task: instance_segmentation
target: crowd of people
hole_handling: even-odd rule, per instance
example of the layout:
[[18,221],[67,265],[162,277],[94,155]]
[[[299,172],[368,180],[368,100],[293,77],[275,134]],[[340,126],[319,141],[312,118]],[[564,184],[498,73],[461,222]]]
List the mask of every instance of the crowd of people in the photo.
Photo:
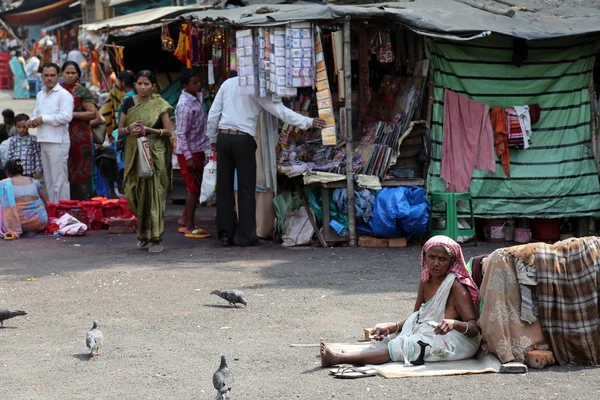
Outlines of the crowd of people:
[[[22,168],[21,175],[37,187],[42,187],[38,180],[42,178],[48,202],[57,203],[61,200],[88,200],[95,196],[94,178],[97,168],[109,184],[113,194],[116,185],[125,196],[138,222],[138,246],[152,253],[162,252],[167,191],[171,185],[172,154],[176,155],[188,194],[185,208],[179,221],[180,231],[188,238],[206,238],[212,235],[195,225],[195,216],[207,152],[216,151],[219,155],[217,174],[217,227],[220,243],[224,246],[234,245],[234,233],[238,232],[240,246],[251,246],[257,244],[254,189],[256,185],[255,128],[260,112],[264,110],[288,123],[305,129],[324,126],[324,119],[303,117],[281,104],[256,96],[240,96],[237,78],[231,78],[223,83],[208,114],[203,105],[202,82],[196,69],[183,68],[178,78],[184,88],[175,111],[157,92],[155,78],[150,70],[142,70],[135,75],[130,71],[122,71],[100,109],[98,98],[81,82],[82,72],[78,60],[67,60],[61,67],[54,63],[46,63],[40,68],[43,85],[36,98],[36,105],[31,117],[23,114],[15,116],[11,109],[3,112],[4,124],[0,125],[0,138],[8,138],[8,144],[0,144],[0,158]],[[107,134],[103,145],[95,144],[92,130],[100,124]],[[234,176],[239,175],[238,228],[234,212]],[[14,181],[18,173],[13,166],[11,172],[6,169],[7,181]],[[36,232],[41,224],[26,228],[22,232]],[[151,166],[150,176],[144,168],[144,161]],[[29,135],[28,129],[37,128],[36,136]],[[172,137],[177,134],[175,153]],[[0,226],[0,234],[7,230]]]

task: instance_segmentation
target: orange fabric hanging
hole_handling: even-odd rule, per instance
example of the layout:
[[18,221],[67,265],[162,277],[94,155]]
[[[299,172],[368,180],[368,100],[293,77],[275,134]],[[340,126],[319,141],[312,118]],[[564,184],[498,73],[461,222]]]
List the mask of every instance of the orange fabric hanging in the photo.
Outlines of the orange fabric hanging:
[[504,109],[500,107],[493,107],[491,113],[491,121],[494,134],[494,145],[496,153],[501,163],[503,169],[508,179],[510,179],[510,154],[508,144],[508,139],[506,115]]

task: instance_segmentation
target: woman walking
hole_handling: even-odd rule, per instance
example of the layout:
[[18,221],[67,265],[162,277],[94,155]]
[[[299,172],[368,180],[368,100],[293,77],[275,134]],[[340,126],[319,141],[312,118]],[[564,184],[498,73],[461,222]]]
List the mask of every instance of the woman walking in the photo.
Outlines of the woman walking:
[[68,170],[71,196],[71,200],[90,200],[93,196],[93,186],[92,182],[94,170],[93,140],[90,122],[97,117],[96,101],[89,90],[79,83],[81,72],[79,65],[72,61],[68,61],[63,64],[61,71],[64,81],[61,85],[74,97],[73,119],[69,124],[70,147],[68,165]]
[[14,78],[14,99],[27,99],[30,97],[29,90],[29,86],[26,75],[25,70],[25,64],[20,51],[17,51],[9,63],[9,66],[13,74]]
[[[171,135],[172,135],[171,124],[169,116],[173,109],[160,95],[153,93],[155,82],[153,74],[146,69],[137,74],[135,83],[137,95],[127,98],[123,102],[119,132],[119,136],[131,136],[125,143],[125,192],[130,208],[138,219],[138,247],[144,248],[150,245],[149,253],[160,253],[163,249],[161,243],[163,238],[167,191],[170,185],[172,148]],[[146,136],[153,169],[152,177],[146,178],[140,177],[140,160],[138,150],[138,139]]]

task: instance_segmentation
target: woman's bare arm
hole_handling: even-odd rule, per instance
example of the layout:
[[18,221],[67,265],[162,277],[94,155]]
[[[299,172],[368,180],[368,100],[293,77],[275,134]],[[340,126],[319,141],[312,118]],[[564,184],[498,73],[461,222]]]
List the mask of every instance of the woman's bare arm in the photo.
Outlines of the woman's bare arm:
[[83,103],[82,106],[84,110],[85,111],[79,111],[73,112],[73,118],[76,119],[84,121],[91,121],[96,118],[97,112],[97,110],[94,103]]

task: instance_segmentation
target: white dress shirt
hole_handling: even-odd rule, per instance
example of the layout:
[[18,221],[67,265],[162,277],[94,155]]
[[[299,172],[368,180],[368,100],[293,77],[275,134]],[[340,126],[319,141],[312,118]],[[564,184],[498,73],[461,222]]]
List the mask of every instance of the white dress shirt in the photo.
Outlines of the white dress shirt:
[[226,80],[221,86],[210,109],[207,124],[207,135],[211,143],[216,143],[219,129],[225,129],[238,130],[250,134],[254,138],[259,115],[262,108],[279,119],[289,124],[303,129],[307,129],[311,127],[313,122],[312,118],[305,117],[291,110],[283,105],[283,103],[274,103],[270,97],[262,98],[255,95],[241,95],[239,91],[239,85],[237,76]]
[[36,79],[37,77],[38,72],[40,64],[40,60],[36,57],[34,56],[26,63],[25,67],[25,71],[28,78],[32,79]]
[[48,92],[45,86],[37,95],[37,99],[36,106],[33,113],[33,118],[42,117],[43,123],[37,129],[37,137],[39,143],[70,143],[68,127],[73,117],[73,113],[74,101],[73,96],[58,84],[53,89]]

